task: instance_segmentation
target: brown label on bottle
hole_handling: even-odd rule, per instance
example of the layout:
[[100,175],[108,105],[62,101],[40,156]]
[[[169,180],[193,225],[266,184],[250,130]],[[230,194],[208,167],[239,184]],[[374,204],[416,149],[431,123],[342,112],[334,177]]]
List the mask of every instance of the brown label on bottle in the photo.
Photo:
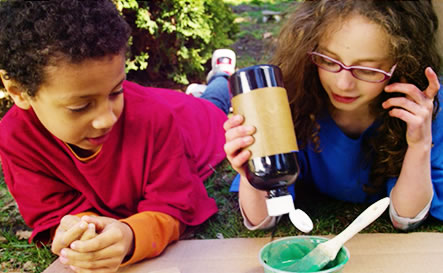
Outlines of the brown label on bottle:
[[253,135],[255,142],[247,148],[252,152],[251,158],[267,156],[298,151],[298,147],[286,90],[281,87],[268,87],[264,88],[254,89],[253,91],[237,95],[232,98],[232,103],[234,114],[239,114],[244,116],[245,120],[244,124],[255,126],[257,132]]

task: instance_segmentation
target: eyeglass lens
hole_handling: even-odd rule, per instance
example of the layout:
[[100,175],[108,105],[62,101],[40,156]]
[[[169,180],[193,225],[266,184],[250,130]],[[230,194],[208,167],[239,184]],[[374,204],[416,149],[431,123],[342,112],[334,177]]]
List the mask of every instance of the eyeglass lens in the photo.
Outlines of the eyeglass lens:
[[341,65],[338,61],[334,61],[330,59],[314,54],[312,54],[312,60],[316,65],[325,70],[336,73],[343,69],[350,70],[353,76],[358,79],[365,81],[374,82],[378,82],[383,81],[387,76],[381,72],[372,70],[370,68],[366,69],[362,68],[353,68],[347,69]]

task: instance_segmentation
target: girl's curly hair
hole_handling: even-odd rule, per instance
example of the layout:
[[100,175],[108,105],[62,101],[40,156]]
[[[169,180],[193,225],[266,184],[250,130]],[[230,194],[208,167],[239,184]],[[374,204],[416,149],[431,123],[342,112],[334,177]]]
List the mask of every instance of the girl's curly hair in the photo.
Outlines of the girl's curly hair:
[[[402,78],[424,90],[428,84],[424,71],[427,66],[431,66],[438,75],[441,64],[441,60],[437,48],[436,36],[438,25],[438,20],[430,0],[410,1],[345,0],[318,0],[299,3],[295,11],[282,28],[272,63],[281,67],[291,106],[296,133],[301,147],[307,147],[310,143],[319,151],[319,134],[320,127],[317,120],[329,105],[329,100],[320,82],[316,67],[311,62],[307,53],[316,48],[321,38],[334,32],[350,15],[359,14],[380,25],[390,36],[390,53],[398,66],[389,82],[398,82]],[[381,103],[391,96],[398,96],[398,94],[390,94],[383,92],[372,106],[372,110],[380,124],[375,134],[364,141],[363,149],[371,166],[369,185],[364,189],[369,193],[378,192],[384,185],[388,177],[394,177],[399,175],[407,147],[406,136],[406,123],[397,118],[390,117],[387,110],[381,108]],[[434,119],[439,107],[439,102],[437,96],[434,100]]]
[[90,58],[100,58],[107,55],[125,52],[130,32],[129,26],[121,16],[111,0],[61,0],[39,1],[11,0],[9,1],[0,1],[0,69],[6,71],[5,77],[18,82],[30,96],[34,96],[40,87],[45,81],[45,67],[53,64],[61,58],[70,62],[77,63]]

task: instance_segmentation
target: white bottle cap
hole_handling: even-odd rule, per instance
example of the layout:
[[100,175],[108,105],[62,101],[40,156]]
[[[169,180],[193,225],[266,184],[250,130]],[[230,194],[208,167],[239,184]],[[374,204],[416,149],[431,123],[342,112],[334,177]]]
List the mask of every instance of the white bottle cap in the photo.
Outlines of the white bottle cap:
[[267,208],[269,217],[270,216],[278,216],[289,213],[291,211],[295,210],[294,205],[293,199],[291,195],[287,194],[282,196],[274,197],[266,199]]
[[292,196],[288,194],[283,196],[273,197],[266,200],[267,208],[269,216],[279,216],[288,213],[291,221],[294,226],[301,231],[305,233],[310,232],[313,228],[313,223],[309,216],[303,211],[299,209],[295,209],[293,200]]

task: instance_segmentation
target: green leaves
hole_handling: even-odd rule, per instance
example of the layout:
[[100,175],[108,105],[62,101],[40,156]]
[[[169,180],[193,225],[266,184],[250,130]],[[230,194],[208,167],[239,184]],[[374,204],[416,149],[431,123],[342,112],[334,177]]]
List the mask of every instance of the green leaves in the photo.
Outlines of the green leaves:
[[[190,80],[199,80],[205,77],[206,72],[205,65],[211,57],[214,49],[227,47],[233,43],[233,39],[239,28],[234,22],[235,15],[223,0],[192,0],[139,1],[129,0],[114,0],[116,5],[132,28],[132,36],[126,70],[129,72],[139,70],[146,72],[145,77],[147,81],[157,81],[172,80],[179,84],[188,84]],[[149,65],[147,61],[149,57]]]

